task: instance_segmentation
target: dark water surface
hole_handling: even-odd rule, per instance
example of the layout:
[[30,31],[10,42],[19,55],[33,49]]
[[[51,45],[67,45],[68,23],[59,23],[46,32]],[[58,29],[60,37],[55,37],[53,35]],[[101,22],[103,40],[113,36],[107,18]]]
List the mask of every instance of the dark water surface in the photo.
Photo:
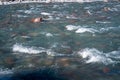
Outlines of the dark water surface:
[[[36,3],[26,4],[6,5],[0,6],[0,80],[119,80],[120,78],[120,2],[111,2],[107,3],[99,2],[95,2],[93,3],[82,3],[84,4],[76,3],[48,3],[38,4]],[[39,23],[35,23],[31,22],[32,18],[42,17],[46,20]]]

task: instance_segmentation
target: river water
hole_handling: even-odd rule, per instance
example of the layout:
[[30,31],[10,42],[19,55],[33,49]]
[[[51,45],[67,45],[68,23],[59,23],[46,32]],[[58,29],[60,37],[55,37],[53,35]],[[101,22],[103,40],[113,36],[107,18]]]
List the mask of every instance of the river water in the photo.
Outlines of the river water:
[[[0,6],[0,80],[119,80],[120,76],[120,18],[120,2],[111,2],[107,3],[99,2],[94,2],[92,3],[44,3],[40,4],[36,3],[25,4],[5,5]],[[31,22],[32,18],[43,17],[44,21],[43,22],[35,23]]]

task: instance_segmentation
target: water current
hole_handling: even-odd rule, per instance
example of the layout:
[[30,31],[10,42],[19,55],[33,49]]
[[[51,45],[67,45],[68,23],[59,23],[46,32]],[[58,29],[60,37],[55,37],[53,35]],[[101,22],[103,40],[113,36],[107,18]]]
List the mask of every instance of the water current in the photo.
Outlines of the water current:
[[[100,2],[94,2],[90,3],[44,3],[40,4],[36,3],[23,4],[5,5],[0,6],[0,80],[119,80],[120,78],[120,2],[110,2],[106,3]],[[30,21],[41,16],[45,20],[37,23],[32,23],[34,22]]]

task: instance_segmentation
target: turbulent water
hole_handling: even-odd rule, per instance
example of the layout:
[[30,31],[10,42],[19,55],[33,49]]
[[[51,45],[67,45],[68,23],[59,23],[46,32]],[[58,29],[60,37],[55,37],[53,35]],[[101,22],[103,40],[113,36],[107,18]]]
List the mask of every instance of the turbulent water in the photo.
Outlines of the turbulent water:
[[[94,2],[92,3],[47,3],[37,4],[37,3],[9,5],[4,5],[0,6],[0,80],[119,80],[120,78],[120,20],[120,2],[111,2],[107,3],[99,2]],[[35,23],[31,22],[34,18],[41,17],[45,20],[43,22]]]

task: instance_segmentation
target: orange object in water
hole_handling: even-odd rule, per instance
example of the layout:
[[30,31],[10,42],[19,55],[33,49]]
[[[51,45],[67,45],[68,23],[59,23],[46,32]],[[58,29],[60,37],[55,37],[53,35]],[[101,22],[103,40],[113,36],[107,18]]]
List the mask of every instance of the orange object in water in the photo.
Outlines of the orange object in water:
[[38,17],[40,18],[35,18],[31,19],[31,22],[36,23],[43,21],[42,20],[42,18]]
[[110,72],[110,69],[106,67],[104,69],[103,67],[103,72],[106,73]]

